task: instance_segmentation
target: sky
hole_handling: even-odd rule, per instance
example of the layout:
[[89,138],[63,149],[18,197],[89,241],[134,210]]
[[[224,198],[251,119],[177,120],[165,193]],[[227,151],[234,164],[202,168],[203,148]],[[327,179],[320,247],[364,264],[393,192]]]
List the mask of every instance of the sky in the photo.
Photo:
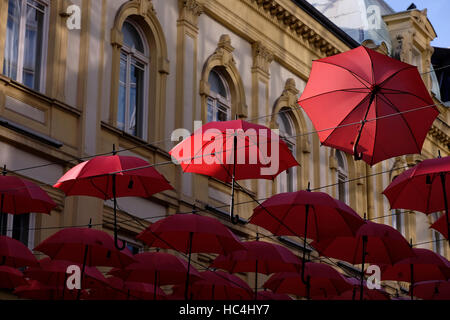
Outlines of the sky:
[[427,7],[427,12],[428,18],[433,26],[438,37],[431,43],[432,46],[439,47],[450,48],[450,0],[383,0],[387,3],[396,11],[403,11],[407,9],[412,2],[416,5],[417,9],[421,10]]

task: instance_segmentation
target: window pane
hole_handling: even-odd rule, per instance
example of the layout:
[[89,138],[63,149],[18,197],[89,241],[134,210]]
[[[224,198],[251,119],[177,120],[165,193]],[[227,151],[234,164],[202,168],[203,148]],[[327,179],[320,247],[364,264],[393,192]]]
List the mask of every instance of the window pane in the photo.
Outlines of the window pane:
[[6,213],[0,213],[0,235],[6,235],[7,231],[7,226],[8,214]]
[[228,119],[228,111],[227,107],[223,105],[219,105],[219,107],[217,111],[217,121],[227,121]]
[[213,99],[209,98],[207,100],[207,122],[211,122],[214,121],[214,109],[215,101]]
[[13,222],[13,230],[12,237],[15,239],[20,241],[27,246],[28,246],[29,221],[29,214],[21,214],[19,215],[14,215]]
[[19,40],[19,31],[21,11],[21,5],[19,0],[9,0],[8,5],[8,10],[7,27],[6,36],[4,57],[3,74],[15,80],[17,79],[18,50]]
[[28,5],[27,8],[26,24],[25,37],[24,54],[23,77],[23,83],[27,86],[36,90],[38,90],[40,85],[40,76],[42,52],[43,32],[43,21],[44,16],[42,12],[33,7]]
[[134,62],[131,67],[130,84],[130,98],[128,115],[129,119],[128,128],[129,133],[135,135],[141,135],[141,131],[142,131],[140,123],[141,123],[142,102],[143,76],[143,70],[137,67]]
[[123,40],[125,45],[130,48],[134,48],[142,53],[144,53],[144,48],[143,43],[140,36],[138,32],[133,26],[133,25],[127,22],[124,22],[122,29],[123,36]]
[[117,125],[119,129],[124,130],[125,119],[126,99],[126,61],[122,60],[121,58],[120,65],[120,69],[119,90],[118,104],[117,119]]
[[215,93],[216,93],[225,98],[229,97],[228,96],[226,88],[221,78],[218,73],[213,70],[212,70],[209,75],[208,82],[210,86],[210,90]]

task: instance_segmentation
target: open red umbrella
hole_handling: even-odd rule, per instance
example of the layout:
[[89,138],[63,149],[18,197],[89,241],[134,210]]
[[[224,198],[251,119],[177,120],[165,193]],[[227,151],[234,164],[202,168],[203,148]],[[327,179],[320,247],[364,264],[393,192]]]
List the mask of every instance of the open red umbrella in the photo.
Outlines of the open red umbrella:
[[[190,289],[190,298],[194,300],[249,300],[251,297],[251,288],[243,280],[236,276],[217,270],[215,271],[205,271],[200,273],[203,279],[193,283]],[[183,290],[183,286],[174,286],[173,291],[173,297],[180,297]]]
[[[19,297],[24,299],[41,300],[76,300],[78,296],[74,290],[67,290],[63,295],[63,286],[57,286],[45,285],[36,280],[32,280],[26,285],[20,286],[15,289],[13,293]],[[84,290],[82,290],[82,296],[85,297],[88,293]]]
[[427,281],[415,283],[413,287],[414,291],[414,295],[424,300],[450,300],[450,281],[436,280],[434,281]]
[[415,257],[406,258],[392,265],[388,265],[383,268],[381,278],[383,280],[389,280],[411,282],[411,287],[410,292],[412,301],[413,297],[414,282],[419,282],[433,280],[446,280],[450,279],[450,262],[440,255],[428,249],[414,248]]
[[397,208],[415,210],[428,214],[439,211],[445,210],[447,235],[450,227],[449,218],[449,208],[448,204],[450,200],[450,188],[446,188],[450,183],[450,157],[439,158],[435,159],[428,159],[405,171],[395,178],[392,182],[382,193],[389,199],[391,208],[395,209]]
[[[133,255],[137,262],[131,264],[122,269],[114,269],[109,272],[109,274],[116,276],[127,282],[141,282],[153,284],[156,286],[185,283],[188,270],[188,264],[185,260],[168,253],[156,252],[147,252]],[[202,279],[200,274],[192,265],[189,269],[189,279],[191,283]],[[155,300],[156,298],[156,290],[155,293]]]
[[322,144],[354,155],[355,159],[362,159],[371,165],[386,159],[401,155],[420,153],[425,138],[433,122],[439,113],[418,71],[417,67],[391,58],[360,45],[360,47],[336,55],[313,61],[312,68],[307,85],[298,102],[308,115],[315,126]]
[[286,294],[275,293],[270,291],[265,290],[263,291],[258,291],[257,296],[257,300],[268,300],[272,301],[283,300],[291,300],[293,299]]
[[257,273],[268,274],[285,271],[296,272],[300,270],[301,262],[293,253],[286,248],[277,244],[260,241],[250,241],[241,243],[247,249],[245,250],[234,251],[227,255],[220,255],[214,260],[210,267],[223,269],[231,273],[244,272],[255,272],[255,299],[257,299],[258,290],[257,281]]
[[446,239],[449,239],[447,216],[445,215],[443,215],[433,223],[430,227],[431,228],[437,231],[443,235]]
[[232,183],[232,190],[230,210],[230,217],[234,224],[239,219],[234,217],[234,191],[235,181],[246,179],[273,179],[280,173],[298,164],[286,144],[271,130],[264,126],[247,122],[242,120],[234,120],[230,121],[220,121],[207,123],[197,130],[189,137],[178,144],[168,153],[180,164],[184,172],[189,172],[203,174],[223,181]]
[[[363,300],[390,300],[390,296],[387,292],[382,289],[368,289],[366,281],[363,281]],[[360,296],[360,289],[361,291],[360,283],[360,279],[352,278],[345,279],[352,285],[353,289],[345,292],[331,300],[355,300],[356,296]]]
[[100,283],[91,290],[88,300],[93,300],[165,300],[166,294],[158,287],[148,283],[125,281],[117,277],[108,277],[106,283]]
[[[404,237],[395,229],[387,225],[367,221],[364,225],[359,228],[355,236],[341,236],[318,242],[312,242],[311,244],[321,255],[346,261],[353,264],[362,264],[361,269],[361,282],[360,287],[363,288],[364,270],[364,266],[365,262],[377,264],[394,264],[404,259],[415,256],[414,252]],[[360,298],[362,299],[363,290],[360,290]]]
[[191,254],[201,252],[210,253],[227,254],[233,251],[246,249],[232,232],[216,219],[209,217],[192,214],[176,214],[160,220],[151,225],[137,236],[137,239],[141,240],[151,247],[157,247],[175,250],[182,252],[188,255],[188,268],[186,280],[186,295],[187,295],[189,280],[189,271],[191,263]]
[[321,299],[337,295],[351,289],[351,286],[342,275],[330,266],[320,263],[307,262],[305,265],[305,275],[309,280],[304,284],[301,273],[285,272],[277,273],[273,275],[264,283],[264,287],[276,293],[294,294],[295,295],[305,297],[308,299]]
[[76,195],[97,197],[106,200],[113,199],[114,203],[114,238],[117,249],[122,250],[125,246],[125,242],[119,247],[117,236],[117,218],[116,214],[117,202],[117,197],[140,197],[149,198],[154,194],[166,190],[173,189],[165,178],[145,160],[136,157],[126,156],[119,156],[115,154],[111,156],[98,156],[88,161],[83,162],[77,165],[64,174],[53,187],[63,190],[67,196],[72,196]]
[[[364,220],[352,209],[344,203],[322,192],[297,191],[297,192],[280,193],[271,197],[254,209],[254,213],[250,219],[250,223],[263,227],[276,235],[286,235],[303,237],[305,249],[306,247],[306,238],[318,240],[340,236],[351,236],[355,235],[359,227],[364,224]],[[306,250],[303,250],[303,266],[306,261]],[[302,269],[302,278],[305,282],[303,267]]]
[[0,236],[0,265],[4,265],[9,266],[16,268],[27,266],[34,266],[38,264],[37,260],[30,250],[21,242],[12,238],[5,236]]
[[5,266],[0,266],[0,288],[8,289],[12,289],[22,285],[26,285],[28,283],[27,282],[24,278],[22,273],[18,270],[11,267]]

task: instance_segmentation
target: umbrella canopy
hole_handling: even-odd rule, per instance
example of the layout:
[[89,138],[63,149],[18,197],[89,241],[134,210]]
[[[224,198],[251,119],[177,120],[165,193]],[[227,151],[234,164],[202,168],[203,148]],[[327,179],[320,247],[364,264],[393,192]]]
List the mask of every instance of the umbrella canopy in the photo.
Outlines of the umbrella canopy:
[[0,266],[0,288],[8,289],[12,289],[27,284],[27,282],[24,278],[22,273],[18,270],[11,267],[5,266]]
[[446,215],[443,215],[433,223],[433,224],[429,227],[437,231],[443,235],[446,239],[449,239],[448,232],[447,224],[447,219]]
[[[45,285],[60,287],[66,286],[67,272],[68,267],[72,265],[76,265],[82,268],[81,264],[68,261],[58,260],[52,260],[49,258],[44,258],[39,261],[39,267],[32,267],[25,270],[25,275],[31,279],[36,280]],[[106,280],[102,273],[95,267],[85,267],[83,281],[80,286],[84,289],[92,287],[98,282],[104,283]]]
[[276,244],[260,241],[250,241],[241,243],[246,248],[243,250],[235,251],[227,255],[221,255],[216,258],[211,265],[212,268],[218,268],[223,269],[231,273],[246,272],[256,272],[264,274],[269,274],[277,272],[287,271],[296,272],[300,270],[301,262],[291,251],[284,247]]
[[287,235],[310,238],[316,240],[338,236],[353,236],[360,226],[364,224],[364,220],[352,209],[344,203],[322,192],[297,191],[277,194],[264,201],[263,203],[254,209],[254,212],[249,222],[262,227],[266,229],[275,235]]
[[47,193],[37,185],[27,180],[25,180],[15,176],[0,176],[0,213],[19,214],[33,212],[50,214],[51,210],[57,206]]
[[34,250],[44,253],[54,260],[64,260],[82,264],[88,266],[100,266],[123,267],[136,261],[128,249],[120,251],[115,248],[114,241],[110,235],[102,231],[89,228],[66,228],[57,232],[40,243]]
[[[280,173],[291,167],[299,165],[286,144],[271,130],[264,126],[247,122],[242,120],[209,122],[196,131],[189,137],[178,144],[168,153],[179,162],[184,172],[192,172],[210,176],[225,182],[231,182],[234,176],[234,180],[251,179],[272,179]],[[263,169],[267,169],[274,165],[273,161],[277,162],[275,167],[265,173]],[[275,153],[268,153],[269,150],[276,150]]]
[[[122,269],[114,269],[109,272],[109,274],[116,276],[128,282],[141,282],[162,285],[185,283],[188,269],[188,264],[185,260],[168,253],[156,252],[144,252],[133,256],[137,262],[131,264]],[[197,270],[191,266],[189,272],[190,281],[193,282],[202,279],[201,276]]]
[[[363,281],[363,300],[390,300],[390,296],[387,292],[382,289],[368,289],[366,281]],[[360,279],[352,278],[345,279],[352,285],[353,289],[345,292],[339,296],[335,297],[337,301],[338,300],[354,300],[358,297],[360,297],[360,289],[361,291],[360,283]],[[346,298],[350,297],[350,299]]]
[[[251,298],[251,289],[243,280],[236,276],[219,270],[214,271],[205,271],[200,273],[203,279],[192,284],[189,290],[189,297],[195,300],[247,300]],[[173,291],[173,297],[181,297],[184,288],[181,286],[174,286]]]
[[321,255],[346,261],[353,264],[361,264],[363,261],[363,242],[365,242],[365,262],[376,264],[393,264],[407,258],[415,256],[414,252],[404,237],[395,229],[387,225],[375,223],[367,220],[364,225],[360,227],[354,237],[348,236],[341,236],[318,242],[312,242],[311,244]]
[[233,233],[215,218],[197,215],[198,214],[176,214],[160,220],[151,225],[137,236],[137,239],[141,240],[151,247],[157,247],[176,250],[186,254],[203,252],[210,253],[226,254],[236,250],[241,250],[245,249]]
[[30,250],[21,242],[12,238],[5,236],[0,236],[0,265],[4,265],[9,266],[16,268],[27,266],[34,266],[38,264],[37,260]]
[[273,301],[282,300],[291,300],[293,299],[286,294],[275,293],[270,291],[265,290],[263,291],[258,291],[257,296],[257,300],[269,300]]
[[410,65],[379,53],[365,47],[361,46],[346,52],[314,61],[308,82],[298,102],[308,115],[315,126],[322,144],[354,154],[356,159],[362,159],[371,165],[386,159],[401,155],[420,153],[425,138],[434,120],[439,113],[423,82],[416,66]]
[[[24,299],[41,300],[77,300],[77,294],[76,290],[64,290],[64,286],[55,286],[45,285],[35,280],[31,280],[27,285],[17,287],[13,293],[19,297]],[[86,297],[87,292],[83,290],[83,297]]]
[[333,268],[327,265],[319,263],[307,262],[305,265],[305,274],[309,279],[309,286],[302,281],[302,276],[300,273],[286,272],[277,273],[273,275],[264,283],[264,287],[276,293],[294,294],[295,295],[315,299],[321,299],[337,295],[351,289],[351,286],[342,275]]
[[433,281],[427,281],[415,283],[413,287],[414,291],[414,295],[422,299],[427,300],[450,300],[450,281],[437,280]]
[[411,282],[419,282],[433,280],[448,280],[450,277],[450,262],[442,256],[428,249],[416,248],[413,249],[415,257],[406,258],[392,265],[388,265],[382,268],[381,280],[389,280]]

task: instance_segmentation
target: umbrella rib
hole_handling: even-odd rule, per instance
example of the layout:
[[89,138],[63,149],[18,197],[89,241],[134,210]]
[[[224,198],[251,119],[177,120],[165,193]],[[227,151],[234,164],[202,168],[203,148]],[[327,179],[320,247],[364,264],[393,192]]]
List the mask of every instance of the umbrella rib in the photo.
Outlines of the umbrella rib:
[[[100,192],[100,193],[104,195],[106,201],[108,198],[108,197],[107,193],[106,193],[94,183],[93,179],[94,177],[92,178],[88,178],[89,182],[91,183],[94,188],[95,189]],[[107,179],[107,188],[105,189],[108,189],[109,179]]]
[[401,90],[386,88],[382,88],[382,91],[390,90],[395,92],[386,92],[382,93],[383,95],[386,94],[400,94],[411,95],[415,97],[428,104],[430,102],[423,99],[423,98],[417,95],[412,92],[405,91]]
[[[316,98],[323,95],[330,94],[338,92],[342,92],[361,93],[367,93],[365,92],[357,91],[365,88],[348,88],[346,89],[338,89],[320,93],[303,99],[300,98],[299,103],[300,105],[300,103],[310,99]],[[368,95],[371,92],[367,92]]]
[[381,82],[378,86],[382,87],[385,83],[386,82],[392,78],[399,73],[412,68],[417,68],[417,67],[410,65],[408,66],[407,66],[403,68],[398,70]]
[[352,71],[351,70],[347,68],[333,63],[317,60],[316,61],[316,62],[328,64],[333,65],[337,67],[341,68],[347,71],[357,80],[362,84],[368,89],[370,89],[367,85],[363,83],[357,74]]
[[[196,161],[195,160],[197,157],[199,153],[203,153],[205,147],[214,141],[216,140],[209,140],[201,146],[200,150],[199,150],[189,159],[187,160],[191,160],[189,164],[187,164],[184,171],[186,171],[192,163],[192,160]],[[193,137],[195,139],[194,135],[190,136]],[[223,133],[224,132],[220,133],[223,134]],[[202,140],[203,142],[203,137]],[[204,156],[203,154],[202,157]],[[218,134],[217,136],[219,136]]]
[[430,199],[431,195],[432,187],[434,181],[437,176],[438,175],[434,174],[431,181],[430,187],[428,192],[427,201],[426,211],[428,212],[430,203]]
[[[421,149],[418,145],[415,137],[408,122],[404,116],[396,106],[386,97],[382,94],[380,94],[380,98],[389,104],[403,119],[411,135],[419,153],[420,153]],[[387,100],[384,100],[385,99]]]

